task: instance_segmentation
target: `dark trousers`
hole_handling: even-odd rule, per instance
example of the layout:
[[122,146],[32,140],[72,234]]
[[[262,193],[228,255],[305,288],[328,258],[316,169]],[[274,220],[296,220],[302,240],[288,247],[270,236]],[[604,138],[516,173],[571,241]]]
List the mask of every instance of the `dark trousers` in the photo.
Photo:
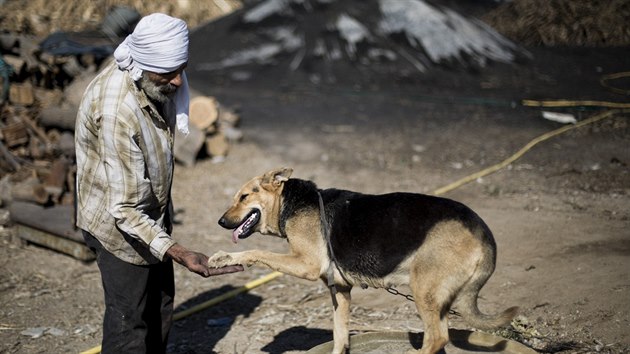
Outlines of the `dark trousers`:
[[174,277],[172,260],[152,265],[144,266],[135,265],[122,261],[104,249],[98,240],[84,230],[83,235],[87,245],[96,253],[96,259],[101,275],[104,292],[105,304],[105,311],[103,325],[102,353],[138,353],[165,353],[168,337],[172,322],[174,293]]

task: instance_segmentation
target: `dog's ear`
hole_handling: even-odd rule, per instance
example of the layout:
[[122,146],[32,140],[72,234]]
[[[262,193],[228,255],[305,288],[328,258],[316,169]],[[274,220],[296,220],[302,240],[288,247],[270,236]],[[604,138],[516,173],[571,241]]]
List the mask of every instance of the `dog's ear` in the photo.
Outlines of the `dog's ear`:
[[264,174],[261,181],[261,186],[268,190],[274,190],[281,186],[284,182],[288,180],[291,175],[293,170],[290,168],[286,168],[282,168],[270,171]]

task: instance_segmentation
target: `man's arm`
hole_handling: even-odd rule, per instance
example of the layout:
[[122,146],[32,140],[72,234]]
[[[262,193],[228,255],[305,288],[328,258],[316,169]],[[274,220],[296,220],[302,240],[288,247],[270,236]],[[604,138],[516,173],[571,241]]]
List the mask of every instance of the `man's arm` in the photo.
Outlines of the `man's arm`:
[[237,272],[243,271],[243,266],[239,265],[232,266],[228,266],[221,268],[208,268],[208,257],[201,253],[189,250],[176,243],[166,251],[166,255],[172,258],[176,262],[184,266],[190,271],[205,277]]

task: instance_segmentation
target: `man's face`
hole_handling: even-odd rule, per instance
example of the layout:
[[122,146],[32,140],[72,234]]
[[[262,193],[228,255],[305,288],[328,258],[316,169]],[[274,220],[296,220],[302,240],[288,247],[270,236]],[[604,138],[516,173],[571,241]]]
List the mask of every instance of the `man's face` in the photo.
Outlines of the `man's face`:
[[157,73],[148,71],[144,71],[139,82],[140,87],[147,95],[151,99],[160,103],[164,103],[171,99],[178,88],[182,85],[183,81],[182,77],[183,71],[186,67],[188,63],[185,63],[176,70],[172,72],[164,73]]

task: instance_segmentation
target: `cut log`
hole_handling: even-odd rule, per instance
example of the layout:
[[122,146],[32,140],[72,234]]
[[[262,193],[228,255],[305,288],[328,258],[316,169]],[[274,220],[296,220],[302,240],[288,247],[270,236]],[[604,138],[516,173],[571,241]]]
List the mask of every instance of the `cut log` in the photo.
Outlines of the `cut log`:
[[37,177],[32,176],[24,180],[13,184],[11,190],[11,199],[18,201],[33,202],[38,204],[43,205],[47,204],[49,200],[49,195],[46,191],[43,185]]
[[35,160],[39,160],[44,158],[47,151],[46,145],[36,136],[32,135],[28,143],[27,149],[29,157]]
[[26,124],[23,122],[17,122],[5,126],[0,128],[1,134],[4,140],[7,147],[10,148],[20,145],[26,144],[29,140],[28,130]]
[[218,105],[216,99],[212,97],[202,96],[193,98],[190,102],[189,113],[190,122],[203,132],[208,132],[217,120],[219,112],[218,111]]
[[[64,193],[60,202],[61,205],[75,205],[75,197],[76,171],[77,169],[75,164],[71,164],[66,176],[66,182],[68,189],[67,193]],[[73,226],[76,220],[76,215],[73,215]]]
[[9,100],[14,104],[26,106],[31,106],[34,102],[33,86],[29,83],[14,83],[10,86],[9,93]]
[[43,143],[46,144],[47,147],[51,145],[50,141],[46,133],[42,128],[38,126],[36,122],[31,119],[30,117],[23,115],[20,118]]
[[[66,254],[82,261],[91,261],[95,259],[95,254],[91,251],[87,245],[63,237],[22,224],[18,224],[16,227],[18,237],[23,240],[29,242]],[[80,235],[80,231],[77,231],[77,235]]]
[[35,98],[39,105],[40,110],[45,110],[49,107],[56,106],[60,106],[64,102],[65,98],[65,94],[63,90],[58,88],[54,89],[48,89],[36,87],[34,89]]
[[63,130],[74,131],[77,112],[77,108],[68,106],[51,106],[41,111],[39,117],[39,122],[43,127],[50,128],[58,128]]
[[206,153],[211,157],[224,157],[227,155],[229,148],[229,144],[227,139],[223,133],[219,132],[207,137],[205,142],[206,144]]
[[227,107],[221,106],[220,105],[219,112],[219,119],[220,121],[228,124],[234,127],[238,126],[240,119],[240,115],[234,110]]
[[12,171],[17,171],[20,169],[21,165],[13,155],[6,147],[2,142],[2,140],[0,140],[0,157],[7,162],[8,165]]
[[85,244],[80,230],[75,228],[73,223],[75,210],[73,206],[58,206],[46,208],[31,203],[19,202],[12,202],[9,208],[12,221],[17,224],[18,237],[30,242],[70,255],[80,260],[87,261],[94,259],[94,255]]
[[51,197],[53,202],[57,203],[57,204],[61,202],[61,198],[66,188],[67,175],[70,168],[71,162],[70,160],[62,156],[53,162],[49,173],[43,184],[45,190]]

